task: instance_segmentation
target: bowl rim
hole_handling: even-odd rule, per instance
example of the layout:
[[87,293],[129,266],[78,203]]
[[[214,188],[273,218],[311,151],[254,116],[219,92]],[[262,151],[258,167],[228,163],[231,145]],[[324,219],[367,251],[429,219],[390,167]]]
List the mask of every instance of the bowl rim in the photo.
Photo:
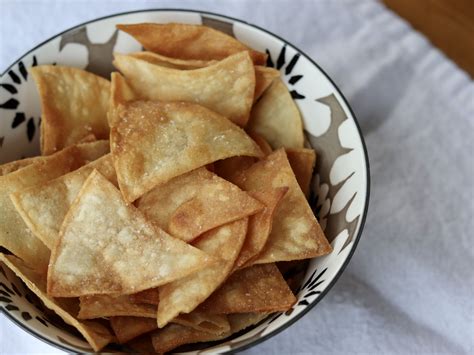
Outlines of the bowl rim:
[[[363,150],[367,182],[365,200],[365,204],[358,233],[353,240],[354,244],[340,268],[323,292],[311,303],[302,311],[280,327],[257,339],[236,349],[234,349],[224,352],[228,353],[235,351],[239,352],[248,349],[265,341],[287,329],[314,308],[326,295],[332,288],[344,271],[352,258],[360,240],[365,224],[368,211],[370,196],[370,185],[371,181],[370,172],[370,164],[366,144],[358,121],[352,109],[347,100],[339,88],[327,73],[307,54],[291,43],[270,31],[252,23],[234,17],[212,12],[193,9],[167,8],[150,8],[148,9],[134,10],[116,13],[92,19],[81,23],[56,34],[45,40],[23,54],[1,73],[0,77],[4,77],[12,68],[25,57],[42,46],[64,34],[91,23],[98,22],[110,18],[137,13],[154,12],[182,12],[202,14],[218,17],[247,25],[270,35],[282,41],[283,43],[292,47],[303,56],[312,64],[319,69],[324,76],[328,79],[340,96],[351,114],[359,136]],[[74,349],[61,345],[26,327],[22,323],[1,308],[3,314],[15,324],[28,333],[48,344],[66,351],[76,351]]]

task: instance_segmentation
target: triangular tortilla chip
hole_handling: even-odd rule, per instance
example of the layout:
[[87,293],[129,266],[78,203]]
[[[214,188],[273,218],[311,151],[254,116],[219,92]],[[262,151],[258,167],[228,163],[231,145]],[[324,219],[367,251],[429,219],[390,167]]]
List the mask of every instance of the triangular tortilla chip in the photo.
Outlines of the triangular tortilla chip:
[[183,240],[190,242],[201,234],[224,224],[235,221],[253,214],[264,208],[264,205],[231,183],[210,172],[205,168],[200,168],[186,174],[181,175],[154,189],[145,195],[138,201],[137,206],[148,218],[170,234]]
[[263,136],[274,149],[282,147],[289,148],[303,148],[304,142],[303,127],[300,113],[287,88],[281,79],[275,79],[272,85],[266,91],[258,102],[254,106],[252,110],[250,119],[247,127],[250,132],[255,132]]
[[266,264],[264,265],[256,265],[237,271],[230,276],[223,285],[208,298],[199,308],[199,310],[211,313],[220,314],[243,313],[252,312],[266,312],[285,311],[292,307],[296,299],[275,264]]
[[99,139],[107,139],[109,131],[107,120],[107,114],[110,86],[110,81],[86,71],[76,68],[53,65],[42,65],[31,68],[30,70],[38,88],[41,101],[42,111],[41,136],[42,142],[41,146],[43,155],[47,155],[79,142],[83,138],[92,133]]
[[234,269],[250,266],[253,264],[251,259],[258,255],[262,251],[271,232],[274,215],[278,205],[288,190],[287,186],[273,189],[265,191],[250,191],[249,194],[267,206],[263,210],[254,215],[249,218],[249,222],[247,235],[239,256],[234,266]]
[[243,156],[237,156],[235,157],[231,157],[226,159],[220,160],[214,163],[214,172],[219,176],[226,180],[231,181],[233,176],[241,171],[246,169],[253,165],[257,160],[257,159],[253,157]]
[[73,202],[81,189],[83,184],[92,171],[96,169],[110,181],[117,185],[115,171],[113,164],[112,156],[108,154],[72,172],[50,181],[36,185],[27,189],[14,193],[10,196],[18,212],[32,232],[37,237],[51,250],[53,249],[56,244],[59,237],[59,231],[62,223]]
[[115,54],[114,64],[123,74],[133,90],[140,99],[167,101],[182,101],[199,104],[213,111],[222,115],[242,127],[247,123],[253,101],[255,85],[255,74],[254,67],[247,53],[242,52],[207,67],[193,70],[178,70],[152,64],[146,61],[128,55]]
[[43,182],[53,179],[77,168],[91,160],[95,159],[102,154],[105,149],[103,143],[87,143],[69,147],[57,153],[47,157],[43,157],[36,162],[29,165],[23,168],[0,177],[0,245],[22,259],[31,267],[41,272],[46,272],[50,254],[49,250],[40,239],[36,238],[31,232],[15,208],[13,203],[10,198],[10,194],[14,193]]
[[138,354],[155,354],[155,350],[152,344],[151,334],[146,334],[135,338],[130,341],[126,343],[126,346]]
[[261,66],[255,66],[256,81],[256,85],[254,95],[254,103],[261,97],[264,92],[268,89],[275,79],[280,77],[280,73],[277,69]]
[[262,136],[255,132],[248,132],[249,136],[255,141],[262,151],[265,156],[271,154],[273,150],[268,142]]
[[296,178],[301,189],[307,198],[309,197],[310,189],[310,185],[316,160],[316,152],[312,149],[301,148],[301,149],[290,149],[286,149],[287,157]]
[[128,316],[152,318],[156,319],[157,306],[148,304],[138,304],[130,302],[129,295],[120,295],[116,296],[110,295],[91,295],[89,296],[84,296],[80,297],[80,310],[78,315],[78,319],[90,319],[106,317],[123,316]]
[[267,263],[311,258],[327,254],[331,251],[331,247],[324,235],[296,179],[283,149],[279,149],[240,174],[232,181],[246,191],[263,191],[266,186],[279,187],[288,187],[289,191],[283,198],[274,216],[272,230],[263,250],[253,263]]
[[75,317],[75,306],[73,303],[77,300],[67,299],[55,299],[46,295],[46,280],[44,276],[36,273],[30,269],[19,259],[13,256],[0,254],[0,260],[12,270],[26,285],[29,289],[39,297],[46,307],[52,310],[66,322],[74,327],[80,332],[95,351],[99,351],[112,340],[112,335],[108,329],[100,324],[92,321],[83,322],[78,321]]
[[111,75],[111,91],[110,95],[108,111],[107,116],[110,127],[116,126],[118,122],[119,118],[119,106],[128,102],[136,99],[136,94],[135,94],[125,78],[120,74],[114,71]]
[[176,23],[159,24],[155,23],[141,23],[139,24],[118,24],[117,28],[129,34],[142,44],[145,49],[170,57],[182,59],[190,59],[205,60],[222,59],[239,52],[244,51],[248,51],[254,63],[258,65],[264,65],[266,62],[267,54],[252,50],[236,39],[222,32],[206,26]]
[[123,344],[143,334],[145,334],[157,328],[157,324],[155,319],[138,317],[130,317],[119,316],[115,317],[110,317],[110,323],[119,343]]
[[227,318],[231,327],[231,332],[233,334],[249,327],[258,323],[269,315],[269,313],[238,313],[234,314],[227,314]]
[[157,288],[152,288],[137,293],[131,294],[130,293],[129,298],[130,302],[135,303],[141,303],[157,305],[159,304],[159,289]]
[[10,162],[0,165],[0,176],[3,176],[27,166],[39,161],[39,160],[43,158],[44,157],[38,156],[37,157],[25,158],[23,159]]
[[157,321],[160,328],[164,326],[181,313],[190,313],[210,295],[213,291],[217,289],[226,278],[230,272],[239,253],[246,235],[248,220],[243,219],[212,230],[203,235],[198,241],[194,243],[194,246],[207,253],[221,258],[220,262],[214,266],[207,268],[187,277],[170,283],[160,287],[160,302],[158,306],[158,312]]
[[120,120],[117,126],[112,128],[111,135],[111,147],[116,169],[119,184],[122,194],[127,201],[132,202],[157,185],[162,184],[175,177],[217,160],[240,155],[261,156],[260,150],[253,140],[242,130],[225,118],[198,105],[188,103],[166,102],[151,102],[137,101],[121,107]]
[[213,258],[181,241],[170,236],[160,229],[147,221],[135,207],[126,205],[117,189],[95,169],[86,181],[65,219],[61,228],[59,241],[52,253],[48,273],[48,294],[57,297],[70,297],[97,294],[130,294],[171,282],[207,267],[215,261]]
[[230,326],[226,316],[225,315],[205,313],[197,311],[192,312],[187,314],[182,314],[172,320],[171,322],[177,324],[196,329],[197,330],[207,332],[213,334],[220,334],[230,331]]

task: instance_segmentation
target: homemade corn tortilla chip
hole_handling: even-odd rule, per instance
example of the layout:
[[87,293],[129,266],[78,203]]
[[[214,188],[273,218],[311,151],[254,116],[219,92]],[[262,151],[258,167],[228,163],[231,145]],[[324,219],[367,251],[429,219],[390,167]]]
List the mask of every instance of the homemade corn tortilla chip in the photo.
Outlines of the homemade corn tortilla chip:
[[[128,56],[143,60],[153,64],[169,68],[183,70],[191,70],[205,67],[216,64],[217,61],[213,60],[209,61],[197,60],[185,60],[167,57],[151,52],[145,51],[140,52],[129,53]],[[265,90],[270,86],[274,79],[280,76],[280,72],[276,69],[258,65],[254,67],[255,69],[255,80],[254,103],[258,100]]]
[[199,308],[200,311],[205,311],[210,313],[223,314],[258,312],[268,312],[285,311],[292,307],[296,301],[295,297],[280,273],[275,264],[266,264],[264,265],[256,265],[237,271],[230,276],[223,285],[210,296]]
[[271,154],[273,150],[272,149],[270,145],[262,136],[255,132],[248,132],[249,135],[257,144],[258,145],[265,156]]
[[235,314],[228,314],[227,316],[231,329],[232,334],[238,332],[258,323],[267,317],[270,313],[237,313]]
[[92,171],[96,169],[110,181],[117,185],[115,170],[113,164],[112,156],[108,154],[74,171],[50,181],[45,182],[17,192],[10,195],[16,209],[26,224],[37,238],[39,238],[51,251],[57,242],[61,225],[73,202],[79,193],[85,181]]
[[156,186],[164,183],[175,177],[220,159],[224,159],[233,156],[261,156],[261,151],[252,139],[241,129],[225,118],[201,106],[189,103],[177,102],[153,102],[137,101],[120,107],[120,121],[117,126],[112,128],[111,135],[111,148],[114,159],[119,186],[124,197],[128,202],[132,202]]
[[287,88],[281,79],[275,79],[272,84],[266,91],[258,102],[254,106],[251,113],[251,117],[246,128],[251,132],[256,132],[266,139],[274,150],[281,147],[290,148],[303,148],[304,144],[303,126],[299,111],[290,94]]
[[42,65],[31,68],[30,71],[36,83],[41,101],[42,112],[41,133],[41,147],[43,155],[48,155],[78,142],[86,136],[92,133],[99,139],[107,139],[109,132],[109,127],[107,121],[107,114],[110,86],[110,81],[86,71],[76,68],[53,65]]
[[254,259],[252,263],[267,263],[311,258],[327,254],[332,250],[319,225],[296,179],[283,149],[279,149],[266,157],[238,175],[232,182],[247,191],[263,191],[268,185],[274,188],[283,187],[289,187],[288,191],[281,201],[274,215],[271,233],[261,253]]
[[25,158],[23,159],[10,162],[0,165],[0,176],[3,176],[32,164],[39,161],[43,157],[39,156],[37,157]]
[[43,242],[33,235],[15,208],[10,196],[11,194],[41,183],[51,180],[60,176],[79,167],[90,160],[98,157],[103,153],[99,143],[86,143],[75,146],[72,146],[52,155],[47,157],[43,157],[37,161],[23,168],[0,177],[0,245],[22,259],[29,266],[40,272],[46,272],[50,254],[49,250]]
[[258,255],[262,251],[271,232],[274,215],[278,205],[289,189],[286,187],[279,187],[281,188],[270,189],[266,191],[250,191],[249,194],[264,204],[266,208],[249,218],[249,222],[247,235],[238,258],[234,266],[234,269],[240,268],[252,265],[251,259]]
[[114,64],[122,73],[133,90],[140,99],[167,101],[183,101],[198,104],[224,116],[241,127],[246,125],[253,101],[255,85],[255,73],[253,65],[247,53],[242,52],[207,67],[191,70],[178,70],[152,64],[146,61],[128,55],[115,54]]
[[203,233],[224,224],[235,221],[253,214],[264,208],[264,205],[236,186],[212,173],[203,167],[177,177],[164,184],[158,186],[138,200],[137,206],[139,210],[143,212],[147,218],[172,235],[188,242],[194,239]]
[[101,350],[104,346],[111,342],[113,337],[109,330],[99,323],[91,321],[78,321],[75,317],[75,308],[74,302],[77,300],[67,299],[55,299],[47,295],[46,290],[46,280],[44,275],[38,274],[32,270],[21,260],[11,255],[5,255],[0,253],[0,260],[16,274],[26,285],[30,290],[38,296],[47,308],[52,310],[66,322],[76,328],[96,352]]
[[95,169],[87,179],[65,218],[61,229],[58,243],[52,252],[48,273],[48,293],[55,297],[70,297],[97,294],[130,294],[171,282],[207,267],[216,260],[195,248],[169,235],[149,222],[145,218],[135,207],[126,205],[117,189]]
[[157,288],[151,288],[134,294],[130,294],[129,297],[130,302],[135,303],[143,303],[147,304],[158,305],[159,303],[159,289]]
[[231,157],[226,159],[220,160],[214,163],[214,172],[219,176],[226,180],[231,181],[233,175],[239,172],[248,168],[255,163],[257,159],[253,157],[243,156],[237,156]]
[[301,189],[307,198],[309,197],[310,189],[310,185],[316,160],[316,152],[312,149],[302,148],[300,149],[286,149],[286,153],[290,164],[296,178]]
[[138,354],[155,354],[155,352],[154,348],[152,344],[151,336],[150,334],[146,334],[141,336],[140,336],[131,340],[131,341],[127,342],[126,345],[128,347],[133,351]]
[[90,319],[106,317],[123,316],[128,316],[152,318],[156,319],[157,306],[148,304],[138,304],[130,302],[129,295],[123,295],[115,296],[111,295],[92,295],[88,296],[80,296],[80,310],[78,315],[78,319]]
[[118,316],[116,317],[110,317],[110,324],[115,334],[119,343],[123,344],[143,334],[145,334],[153,330],[157,329],[156,319],[138,317],[134,317]]
[[109,100],[109,104],[107,116],[110,127],[117,125],[119,118],[118,110],[120,105],[136,99],[136,95],[133,91],[124,77],[120,74],[114,71],[111,75],[111,91]]
[[205,313],[197,311],[192,312],[187,314],[182,314],[172,320],[171,322],[195,329],[201,331],[207,332],[213,334],[219,334],[230,331],[230,326],[226,316],[225,315]]
[[190,313],[210,295],[213,291],[217,289],[226,278],[230,272],[241,249],[247,231],[248,219],[246,218],[220,227],[210,231],[199,238],[193,245],[197,248],[209,254],[220,258],[219,262],[213,266],[204,269],[194,274],[159,287],[160,299],[157,316],[158,326],[161,328],[171,321],[181,313]]
[[162,24],[152,23],[143,23],[139,24],[118,24],[117,28],[129,34],[142,44],[146,50],[158,53],[162,55],[174,58],[183,59],[211,60],[215,59],[219,60],[242,51],[248,51],[254,63],[258,65],[265,65],[267,56],[265,53],[258,52],[251,49],[236,39],[224,33],[206,26],[175,23]]

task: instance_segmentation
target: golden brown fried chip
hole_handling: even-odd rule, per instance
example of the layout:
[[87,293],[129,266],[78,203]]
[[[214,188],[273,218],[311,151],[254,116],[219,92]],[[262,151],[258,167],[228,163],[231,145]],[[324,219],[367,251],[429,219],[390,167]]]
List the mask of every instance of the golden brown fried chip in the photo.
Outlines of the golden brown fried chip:
[[0,254],[0,260],[14,272],[26,285],[29,289],[39,297],[46,307],[52,310],[66,322],[74,327],[80,332],[95,351],[99,351],[112,340],[113,336],[107,328],[98,323],[91,321],[79,321],[75,318],[77,303],[72,299],[55,299],[46,295],[46,280],[44,275],[38,274],[28,268],[26,264],[16,257],[9,255]]
[[0,176],[3,176],[32,164],[41,160],[42,159],[41,155],[36,157],[26,158],[23,159],[10,162],[0,165]]
[[143,303],[147,304],[158,305],[159,303],[159,289],[157,288],[152,288],[134,294],[130,294],[129,296],[130,302],[135,303]]
[[215,59],[219,60],[242,51],[248,51],[254,63],[258,65],[264,65],[266,62],[267,55],[253,50],[243,44],[236,39],[226,34],[206,26],[174,23],[163,24],[151,23],[142,23],[140,24],[129,24],[117,25],[117,28],[129,34],[142,44],[145,49],[173,58],[186,59],[211,60]]
[[216,265],[202,270],[185,278],[183,278],[160,287],[160,302],[158,306],[158,313],[157,318],[159,328],[163,327],[181,313],[190,313],[210,295],[213,291],[217,289],[226,278],[230,272],[238,256],[244,240],[248,222],[246,218],[220,227],[206,233],[193,245],[206,253],[216,256],[221,259]]
[[168,57],[160,55],[159,54],[147,51],[143,51],[126,54],[129,56],[149,62],[149,63],[169,68],[184,70],[190,70],[197,69],[209,66],[217,63],[217,60],[204,61],[206,60],[194,60],[190,59],[186,60]]
[[131,349],[131,350],[138,354],[156,354],[156,353],[152,344],[151,335],[152,334],[146,334],[135,338],[125,344]]
[[162,184],[175,177],[217,160],[240,155],[257,156],[261,155],[260,149],[245,132],[225,118],[198,105],[188,103],[152,102],[137,101],[122,107],[119,124],[111,130],[111,148],[114,159],[119,185],[122,193],[127,202],[132,202],[157,185]]
[[231,327],[232,334],[240,331],[258,323],[269,315],[269,313],[237,313],[235,314],[227,314],[227,318]]
[[157,324],[155,319],[139,317],[130,317],[119,316],[110,318],[110,323],[119,343],[123,344],[143,334],[145,334],[157,328]]
[[272,149],[270,145],[262,136],[255,132],[248,132],[249,136],[255,141],[262,151],[265,156],[271,154],[273,150]]
[[230,331],[230,326],[226,316],[225,315],[204,313],[197,311],[192,312],[187,314],[182,314],[172,320],[171,323],[175,323],[201,331],[207,332],[213,334],[220,334]]
[[287,157],[296,178],[301,189],[307,198],[309,197],[310,189],[310,185],[316,160],[316,152],[312,149],[300,148],[302,149],[286,149]]
[[10,198],[10,194],[14,193],[43,182],[51,180],[60,176],[79,167],[90,160],[96,158],[103,154],[97,143],[86,143],[75,146],[69,147],[57,153],[47,157],[43,157],[36,162],[4,176],[0,176],[0,245],[22,259],[31,267],[41,272],[46,272],[50,254],[49,250],[44,243],[33,235],[15,208],[13,203]]
[[145,195],[138,201],[137,206],[146,216],[150,220],[172,235],[188,242],[194,239],[203,233],[219,226],[255,214],[265,206],[234,185],[212,173],[205,168],[200,168],[185,174],[181,175],[154,189]]
[[223,285],[210,296],[199,308],[199,310],[219,314],[243,313],[252,312],[264,312],[287,311],[297,300],[283,278],[275,264],[266,264],[264,265],[256,265],[237,271],[230,276]]
[[111,75],[111,91],[109,101],[108,111],[107,116],[110,127],[116,126],[118,122],[119,118],[119,106],[128,102],[136,100],[136,95],[131,88],[126,80],[122,75],[117,72],[113,72]]
[[70,297],[97,294],[130,294],[171,282],[207,267],[215,261],[215,259],[183,242],[170,236],[160,229],[147,221],[135,207],[126,205],[117,189],[95,169],[86,181],[65,219],[61,228],[59,241],[52,253],[48,273],[48,293],[55,297]]
[[255,66],[256,84],[254,95],[254,103],[261,97],[264,92],[268,89],[275,79],[280,77],[280,72],[276,69],[263,66]]
[[257,159],[253,157],[243,156],[238,156],[232,157],[226,159],[220,160],[214,163],[214,169],[215,173],[224,179],[229,180],[227,181],[232,181],[232,177],[237,173],[248,168],[255,163]]
[[48,65],[42,65],[30,69],[39,91],[42,109],[41,140],[42,155],[48,155],[78,142],[86,136],[92,133],[99,139],[108,139],[109,127],[107,121],[107,111],[110,87],[110,81],[93,74],[77,68]]
[[106,317],[123,316],[128,316],[152,318],[156,319],[157,306],[148,304],[138,304],[130,302],[129,295],[120,295],[116,296],[112,295],[91,295],[89,296],[80,296],[80,310],[78,315],[78,319],[90,319]]
[[167,101],[183,101],[198,104],[224,116],[240,126],[245,126],[249,116],[253,100],[255,85],[255,73],[253,65],[247,53],[242,52],[207,67],[193,70],[178,70],[152,64],[146,61],[127,55],[115,54],[114,64],[123,74],[133,90],[140,99]]
[[18,212],[32,232],[37,237],[51,250],[53,249],[56,244],[59,237],[59,231],[62,223],[73,202],[81,189],[83,184],[92,171],[96,169],[110,181],[117,185],[115,171],[113,164],[112,156],[108,154],[74,171],[50,181],[48,181],[14,193],[10,196]]
[[266,206],[263,210],[249,218],[249,222],[247,235],[239,256],[234,266],[234,269],[250,266],[253,264],[251,259],[257,256],[262,251],[271,232],[274,215],[278,205],[288,190],[287,186],[273,189],[265,191],[250,191],[249,194],[261,202]]
[[272,85],[266,91],[261,98],[255,105],[252,110],[251,116],[247,127],[250,132],[255,132],[263,136],[274,149],[282,147],[289,148],[303,148],[304,143],[303,126],[299,111],[290,94],[287,88],[281,79],[275,79]]
[[263,191],[266,186],[279,187],[288,187],[289,191],[283,198],[274,216],[272,230],[263,250],[253,263],[267,263],[311,258],[327,254],[331,251],[331,247],[324,235],[296,179],[283,149],[279,149],[258,162],[235,178],[233,182],[246,191]]

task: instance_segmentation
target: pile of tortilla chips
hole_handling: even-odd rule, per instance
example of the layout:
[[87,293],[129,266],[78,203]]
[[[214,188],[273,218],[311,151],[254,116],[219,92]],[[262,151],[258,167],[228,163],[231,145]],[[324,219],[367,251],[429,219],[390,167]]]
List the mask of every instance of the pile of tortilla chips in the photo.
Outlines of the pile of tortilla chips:
[[117,27],[136,38],[149,52],[116,54],[114,64],[117,69],[108,80],[76,68],[44,65],[30,69],[38,88],[42,106],[41,156],[0,165],[0,246],[7,250],[0,258],[46,305],[79,331],[96,352],[111,342],[125,344],[136,351],[166,352],[184,344],[221,340],[260,321],[273,312],[288,310],[297,301],[288,284],[295,281],[279,273],[307,259],[328,254],[331,249],[307,201],[316,156],[314,151],[303,146],[304,138],[300,114],[277,71],[263,66],[267,55],[251,49],[230,36],[204,26],[176,24],[134,24]]

